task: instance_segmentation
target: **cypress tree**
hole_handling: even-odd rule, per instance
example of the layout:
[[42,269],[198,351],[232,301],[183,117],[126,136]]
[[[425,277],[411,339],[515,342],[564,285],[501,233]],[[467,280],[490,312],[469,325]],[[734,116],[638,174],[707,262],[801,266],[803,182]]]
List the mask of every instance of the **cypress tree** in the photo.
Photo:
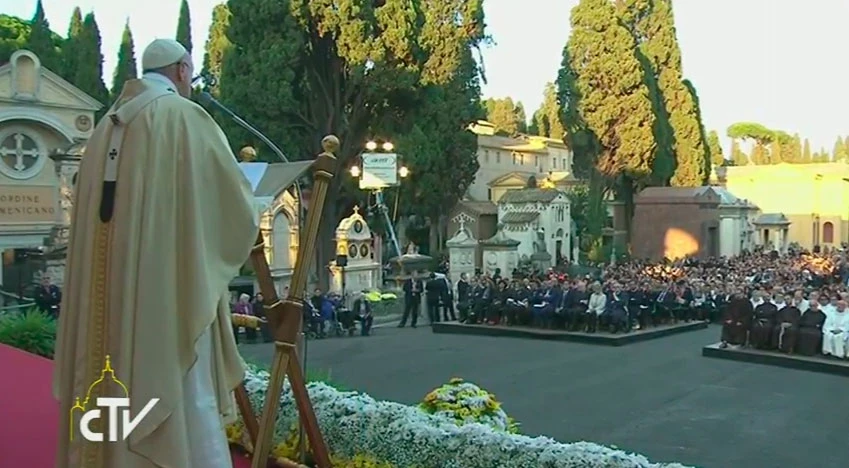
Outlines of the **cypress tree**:
[[121,43],[118,53],[118,61],[113,76],[113,80],[111,92],[113,101],[117,98],[121,91],[125,82],[138,77],[138,70],[134,48],[134,42],[128,21],[123,31]]
[[225,54],[232,45],[227,37],[227,29],[229,25],[231,14],[226,4],[219,4],[214,7],[212,17],[208,38],[205,45],[205,49],[203,69],[204,75],[212,77],[216,84],[212,87],[211,91],[216,97],[219,93],[219,89],[217,85],[221,77],[221,69]]
[[809,139],[804,139],[802,157],[800,162],[804,164],[808,164],[813,162],[813,159],[811,151]]
[[798,133],[793,135],[791,142],[789,146],[788,157],[783,161],[797,164],[803,162],[802,149],[802,145],[800,137]]
[[752,152],[750,158],[752,164],[757,165],[765,165],[769,164],[769,155],[766,148],[759,142],[756,142],[752,148]]
[[180,8],[176,36],[176,40],[182,44],[191,55],[192,49],[191,24],[190,12],[188,0],[182,0]]
[[83,18],[79,7],[74,7],[70,21],[67,36],[63,46],[63,60],[62,69],[63,77],[73,83],[76,78],[79,60],[78,54],[79,48],[79,40],[83,27]]
[[708,138],[708,146],[710,153],[711,162],[713,166],[721,166],[725,164],[725,160],[721,144],[718,135],[717,131],[710,131]]
[[619,20],[615,6],[608,0],[582,0],[571,12],[571,34],[564,49],[562,64],[558,79],[558,96],[564,110],[563,117],[577,164],[591,167],[590,192],[588,206],[588,233],[596,238],[600,233],[600,222],[597,218],[600,202],[598,194],[603,191],[597,174],[614,183],[617,197],[625,204],[626,230],[630,231],[630,222],[633,212],[633,195],[637,185],[648,181],[651,175],[655,154],[655,142],[652,131],[655,120],[648,89],[644,81],[644,69],[637,57],[635,40]]
[[767,156],[767,160],[769,164],[778,164],[782,161],[781,157],[782,147],[778,140],[774,140],[770,143],[769,150]]
[[838,136],[833,148],[832,155],[832,159],[835,161],[842,161],[846,160],[847,156],[847,151],[842,137]]
[[[710,150],[706,130],[703,123],[699,97],[695,88],[690,80],[684,78],[683,83],[688,92],[694,105],[694,113],[699,131],[698,136],[699,142],[693,154],[697,161],[701,160],[703,167],[703,172],[704,176],[701,181],[701,185],[707,185],[712,166]],[[697,153],[699,145],[702,150],[701,156]]]
[[61,63],[57,45],[55,41],[43,8],[42,1],[38,0],[36,6],[36,11],[30,23],[30,33],[25,45],[25,48],[37,55],[43,67],[55,72],[61,73]]
[[740,148],[738,140],[733,138],[732,142],[731,153],[732,161],[735,166],[742,166],[749,165],[750,161],[748,157]]
[[560,140],[564,139],[565,131],[561,122],[560,111],[560,107],[557,100],[557,89],[555,84],[550,82],[545,84],[543,99],[539,109],[534,113],[532,121],[533,131],[528,131],[537,135]]
[[639,52],[649,64],[648,71],[656,82],[673,133],[674,145],[675,169],[669,183],[674,186],[701,186],[707,178],[709,163],[706,159],[708,155],[705,146],[698,106],[693,92],[688,91],[688,87],[683,78],[680,48],[678,44],[671,0],[623,0],[619,3],[619,14],[623,21],[627,25],[639,44]]
[[[101,50],[101,37],[94,13],[89,13],[84,17],[82,29],[78,37],[78,47],[76,51],[78,59],[78,65],[73,82],[77,87],[105,105],[109,103],[109,93],[103,81],[103,56]],[[100,112],[105,112],[105,108]]]

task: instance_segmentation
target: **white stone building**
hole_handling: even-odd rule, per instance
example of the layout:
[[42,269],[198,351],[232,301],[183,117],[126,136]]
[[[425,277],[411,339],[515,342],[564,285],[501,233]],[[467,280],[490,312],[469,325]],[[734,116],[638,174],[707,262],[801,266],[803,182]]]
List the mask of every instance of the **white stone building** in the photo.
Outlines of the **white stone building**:
[[529,258],[536,252],[547,252],[551,257],[552,264],[556,264],[559,259],[569,259],[572,251],[570,234],[571,222],[570,202],[566,193],[555,189],[530,188],[507,191],[498,202],[498,222],[509,237],[520,242],[517,252],[521,259]]
[[720,256],[730,257],[738,255],[745,251],[751,251],[757,244],[757,239],[755,233],[755,222],[759,214],[759,208],[747,200],[739,198],[723,187],[717,186],[704,187],[704,190],[711,190],[719,196],[720,200],[718,207],[720,221],[719,226],[719,251]]

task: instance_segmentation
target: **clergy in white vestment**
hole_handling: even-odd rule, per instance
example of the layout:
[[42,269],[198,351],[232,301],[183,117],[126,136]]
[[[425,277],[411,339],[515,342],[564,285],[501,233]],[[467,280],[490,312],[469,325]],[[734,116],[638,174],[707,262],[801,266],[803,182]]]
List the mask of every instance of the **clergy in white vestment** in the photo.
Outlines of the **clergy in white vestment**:
[[837,303],[833,312],[827,317],[823,326],[823,354],[843,358],[847,357],[846,347],[847,339],[849,336],[849,313],[846,309],[847,305],[845,301],[840,300]]
[[[177,41],[158,38],[147,47],[142,56],[143,78],[128,81],[112,108],[98,124],[88,142],[79,171],[71,230],[65,287],[55,355],[54,393],[61,405],[57,468],[224,468],[232,465],[223,426],[238,415],[232,392],[244,377],[244,364],[237,352],[230,322],[227,295],[229,283],[247,259],[259,229],[251,187],[240,170],[224,134],[204,109],[189,100],[193,67],[190,55]],[[80,413],[93,409],[98,397],[128,397],[133,418],[152,401],[159,399],[125,441],[90,442],[81,430]],[[95,433],[109,434],[108,418],[96,418],[90,426]]]

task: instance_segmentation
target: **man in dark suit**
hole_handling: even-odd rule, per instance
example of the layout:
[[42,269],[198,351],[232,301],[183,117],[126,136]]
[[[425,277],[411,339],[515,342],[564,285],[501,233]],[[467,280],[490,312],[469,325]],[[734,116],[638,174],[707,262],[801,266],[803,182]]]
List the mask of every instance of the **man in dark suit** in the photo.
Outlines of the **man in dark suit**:
[[437,278],[435,273],[431,273],[429,279],[425,285],[426,295],[425,299],[426,301],[428,317],[431,324],[439,322],[440,318],[439,309],[440,311],[441,300],[445,294],[445,282],[442,278]]
[[404,312],[401,321],[397,327],[402,328],[406,325],[408,318],[411,318],[411,327],[416,328],[421,302],[421,298],[423,290],[423,284],[414,272],[409,279],[405,280],[402,287],[404,292]]
[[457,286],[457,296],[458,302],[457,306],[461,322],[465,323],[467,321],[469,314],[469,309],[471,306],[471,301],[472,289],[467,277],[467,273],[461,273]]
[[50,277],[46,275],[42,277],[42,283],[36,288],[34,296],[35,303],[38,309],[54,318],[58,318],[60,304],[62,295],[60,289],[55,285],[51,283]]

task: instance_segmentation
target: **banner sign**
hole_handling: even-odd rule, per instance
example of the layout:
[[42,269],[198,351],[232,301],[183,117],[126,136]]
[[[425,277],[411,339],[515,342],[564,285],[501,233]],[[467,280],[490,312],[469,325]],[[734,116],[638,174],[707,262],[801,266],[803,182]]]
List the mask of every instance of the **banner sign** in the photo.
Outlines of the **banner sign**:
[[362,153],[362,175],[359,182],[360,189],[380,189],[398,184],[398,176],[397,155],[393,153]]

